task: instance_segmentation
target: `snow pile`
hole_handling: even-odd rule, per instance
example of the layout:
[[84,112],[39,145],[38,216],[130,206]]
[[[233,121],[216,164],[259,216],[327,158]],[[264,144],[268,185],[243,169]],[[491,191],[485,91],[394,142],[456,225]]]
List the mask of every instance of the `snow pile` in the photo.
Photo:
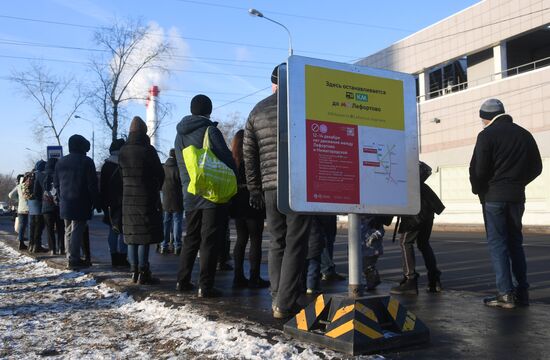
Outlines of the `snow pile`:
[[[148,299],[138,302],[124,294],[97,283],[90,276],[77,272],[56,270],[19,253],[0,242],[0,358],[16,359],[49,357],[74,359],[121,358],[143,359],[194,358],[233,359],[321,359],[342,358],[341,354],[288,340],[281,335],[270,339],[262,329],[252,324],[231,324],[210,320],[187,305],[175,308],[166,306],[159,301]],[[361,357],[367,359],[383,359],[383,357]]]

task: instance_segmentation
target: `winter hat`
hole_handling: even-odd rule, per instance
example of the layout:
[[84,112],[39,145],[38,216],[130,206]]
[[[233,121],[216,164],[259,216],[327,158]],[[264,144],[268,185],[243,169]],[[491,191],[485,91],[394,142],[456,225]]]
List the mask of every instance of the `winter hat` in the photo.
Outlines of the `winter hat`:
[[195,115],[199,115],[206,116],[211,114],[212,112],[212,103],[209,97],[205,95],[201,94],[199,94],[194,97],[191,101],[190,107],[191,113],[191,114]]
[[75,153],[86,154],[90,149],[90,142],[85,138],[82,135],[76,134],[72,136],[71,136],[68,141],[69,151],[71,153]]
[[119,151],[121,147],[125,144],[125,140],[121,138],[114,140],[111,144],[109,148],[109,152],[112,153],[115,151]]
[[271,76],[271,83],[277,85],[278,83],[278,70],[281,65],[285,65],[285,63],[282,63],[278,65],[273,69]]
[[136,116],[132,119],[129,130],[130,133],[134,132],[146,134],[147,132],[147,126],[143,120],[138,116]]
[[482,105],[480,109],[480,117],[485,120],[491,120],[498,115],[501,114],[505,113],[504,105],[503,104],[500,100],[496,99],[490,99],[485,101]]

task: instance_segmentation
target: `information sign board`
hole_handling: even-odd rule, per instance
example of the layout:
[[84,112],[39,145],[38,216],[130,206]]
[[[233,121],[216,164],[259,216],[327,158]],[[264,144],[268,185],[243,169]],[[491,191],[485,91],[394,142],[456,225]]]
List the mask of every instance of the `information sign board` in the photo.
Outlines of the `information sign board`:
[[289,206],[292,211],[301,212],[395,214],[416,214],[419,210],[418,150],[415,81],[412,75],[390,71],[297,56],[292,56],[288,58],[287,72],[288,182]]
[[63,147],[61,146],[47,146],[47,159],[52,158],[61,158],[63,155]]

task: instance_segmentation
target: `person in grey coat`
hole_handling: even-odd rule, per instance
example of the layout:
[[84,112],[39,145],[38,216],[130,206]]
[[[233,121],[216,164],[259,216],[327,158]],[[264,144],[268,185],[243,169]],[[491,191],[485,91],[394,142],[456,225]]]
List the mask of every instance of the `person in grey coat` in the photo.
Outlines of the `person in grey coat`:
[[95,165],[92,159],[85,155],[90,150],[90,143],[83,136],[76,134],[68,138],[69,154],[61,158],[57,163],[55,167],[53,183],[59,197],[60,217],[64,219],[65,229],[65,245],[68,261],[67,268],[74,269],[87,267],[91,264],[81,259],[80,252],[83,238],[87,225],[87,221],[91,219],[94,208],[100,210],[97,179]]

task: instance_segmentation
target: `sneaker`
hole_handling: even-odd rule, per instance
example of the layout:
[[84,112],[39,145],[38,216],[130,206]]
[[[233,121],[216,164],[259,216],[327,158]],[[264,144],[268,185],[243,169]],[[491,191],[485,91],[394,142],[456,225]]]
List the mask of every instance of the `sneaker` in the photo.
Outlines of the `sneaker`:
[[513,293],[510,293],[506,294],[502,294],[504,295],[498,294],[499,295],[484,298],[483,301],[484,305],[491,307],[498,307],[508,309],[512,309],[516,307],[516,301],[515,297]]
[[306,294],[309,295],[316,295],[321,294],[321,290],[319,289],[308,288],[306,291]]
[[251,278],[248,282],[248,287],[254,289],[262,288],[266,288],[270,287],[270,281],[262,279],[261,277],[256,278],[258,279],[253,279]]
[[529,306],[529,296],[528,289],[524,288],[519,288],[517,286],[514,290],[514,294],[516,302],[517,305],[522,306]]
[[370,269],[363,275],[365,275],[366,281],[366,287],[368,291],[373,290],[381,283],[380,276],[377,270],[378,269]]
[[405,282],[399,283],[401,284],[397,286],[392,288],[391,287],[390,294],[399,295],[417,295],[418,293],[418,289],[417,278],[409,278],[411,279],[406,279]]
[[338,273],[334,272],[335,273],[322,274],[321,279],[323,281],[342,281],[346,279],[346,277]]
[[195,285],[193,283],[189,282],[178,281],[176,285],[176,291],[181,292],[191,291],[195,289]]
[[169,252],[169,248],[167,247],[161,247],[159,251],[159,253],[165,255],[163,254],[168,254]]
[[152,276],[151,270],[147,269],[139,272],[137,283],[141,285],[153,285],[158,284],[160,283],[160,279]]
[[426,290],[429,293],[440,293],[442,290],[442,286],[440,281],[438,280],[434,280],[436,281],[430,281]]
[[198,291],[197,296],[200,298],[213,298],[220,297],[222,296],[222,292],[219,290],[213,287],[211,288],[199,288]]

